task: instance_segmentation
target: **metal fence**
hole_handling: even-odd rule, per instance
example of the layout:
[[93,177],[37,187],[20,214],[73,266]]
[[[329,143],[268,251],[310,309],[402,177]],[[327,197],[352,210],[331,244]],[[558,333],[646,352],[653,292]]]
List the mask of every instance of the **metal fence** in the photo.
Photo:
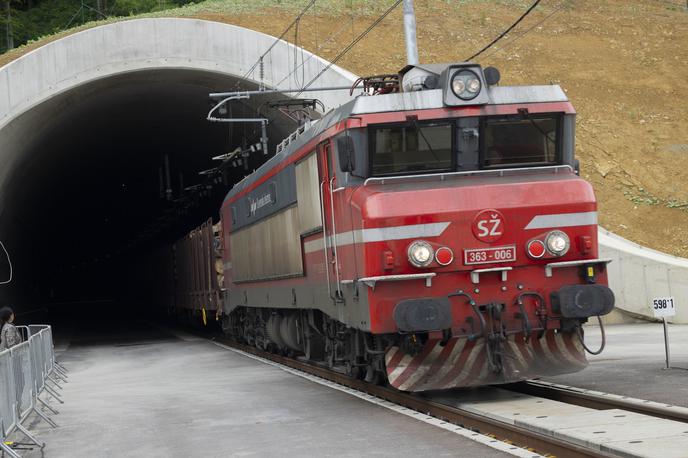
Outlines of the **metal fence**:
[[[63,388],[59,384],[67,381],[66,370],[55,361],[52,331],[50,325],[17,326],[24,337],[24,342],[0,353],[0,449],[10,457],[19,458],[18,450],[23,446],[37,446],[42,448],[45,444],[41,442],[24,426],[28,418],[34,416],[45,421],[52,427],[58,426],[48,415],[59,413],[40,397],[44,393],[59,402],[63,403],[58,392]],[[22,433],[30,442],[28,443],[10,442],[7,438],[14,433]]]

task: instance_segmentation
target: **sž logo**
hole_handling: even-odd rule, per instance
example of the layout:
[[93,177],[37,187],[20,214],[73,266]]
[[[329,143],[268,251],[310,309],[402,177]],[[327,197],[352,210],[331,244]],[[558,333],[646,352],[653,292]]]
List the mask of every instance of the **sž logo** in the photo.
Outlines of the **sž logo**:
[[472,225],[472,230],[475,237],[479,240],[486,243],[492,243],[498,241],[503,235],[505,231],[505,220],[503,215],[498,210],[490,209],[482,211],[476,215]]

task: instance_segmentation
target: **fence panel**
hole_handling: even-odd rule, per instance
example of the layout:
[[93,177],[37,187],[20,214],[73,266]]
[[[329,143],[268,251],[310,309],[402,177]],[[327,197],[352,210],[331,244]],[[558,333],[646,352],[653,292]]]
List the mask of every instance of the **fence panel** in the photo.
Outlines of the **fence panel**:
[[32,405],[32,387],[31,366],[32,364],[30,355],[31,351],[30,346],[31,340],[15,346],[10,349],[16,394],[16,400],[18,404],[18,408],[20,413],[20,419],[22,419],[30,412]]
[[46,334],[44,329],[37,334],[31,337],[35,342],[31,345],[34,371],[33,375],[34,389],[34,393],[40,393],[43,389],[44,383],[48,373],[46,363],[45,349],[44,348],[43,342],[45,334]]
[[6,437],[16,431],[21,433],[34,444],[41,447],[44,445],[27,430],[22,424],[32,413],[52,426],[58,426],[37,406],[39,405],[55,414],[59,413],[38,396],[44,391],[62,403],[59,394],[46,384],[46,379],[51,378],[54,387],[59,381],[66,381],[65,369],[60,366],[58,372],[55,361],[51,327],[47,325],[31,325],[20,330],[28,337],[26,341],[0,353],[0,424],[0,447],[4,453],[13,458],[19,458],[19,454],[5,441]]
[[[40,384],[44,383],[45,379],[52,369],[52,364],[50,361],[50,355],[52,352],[52,345],[48,343],[49,335],[46,329],[39,334],[40,338],[37,342],[36,346],[37,350],[44,376]],[[38,390],[42,389],[41,385]]]
[[7,435],[13,430],[16,423],[16,409],[14,409],[16,398],[14,387],[14,376],[12,372],[12,359],[9,351],[7,350],[0,353],[0,418],[2,421],[3,431],[3,437]]

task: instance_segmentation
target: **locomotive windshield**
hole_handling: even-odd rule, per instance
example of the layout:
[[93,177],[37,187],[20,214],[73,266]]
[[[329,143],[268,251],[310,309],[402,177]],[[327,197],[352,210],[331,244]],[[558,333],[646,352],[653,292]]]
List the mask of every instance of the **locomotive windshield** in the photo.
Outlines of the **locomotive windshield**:
[[557,114],[519,115],[509,116],[465,117],[458,121],[426,122],[420,124],[416,121],[404,124],[370,126],[369,132],[370,172],[369,176],[376,177],[490,169],[544,166],[561,164],[564,159],[562,152],[562,133],[563,117]]
[[415,173],[425,173],[451,171],[453,167],[452,148],[452,125],[447,123],[439,124],[419,124],[415,122],[410,125],[383,127],[372,129],[370,137],[371,165],[371,176],[378,176]]
[[546,118],[485,118],[483,133],[483,148],[484,154],[483,167],[497,167],[523,165],[548,165],[557,163],[558,132],[557,119],[550,117]]

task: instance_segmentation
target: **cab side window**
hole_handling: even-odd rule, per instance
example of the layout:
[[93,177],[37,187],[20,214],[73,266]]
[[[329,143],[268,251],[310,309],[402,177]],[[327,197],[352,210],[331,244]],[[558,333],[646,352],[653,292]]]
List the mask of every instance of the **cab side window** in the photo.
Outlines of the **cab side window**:
[[554,117],[530,117],[525,119],[521,118],[508,118],[486,119],[483,130],[483,156],[482,165],[486,168],[494,168],[514,166],[554,165],[560,162],[559,155],[559,120]]

